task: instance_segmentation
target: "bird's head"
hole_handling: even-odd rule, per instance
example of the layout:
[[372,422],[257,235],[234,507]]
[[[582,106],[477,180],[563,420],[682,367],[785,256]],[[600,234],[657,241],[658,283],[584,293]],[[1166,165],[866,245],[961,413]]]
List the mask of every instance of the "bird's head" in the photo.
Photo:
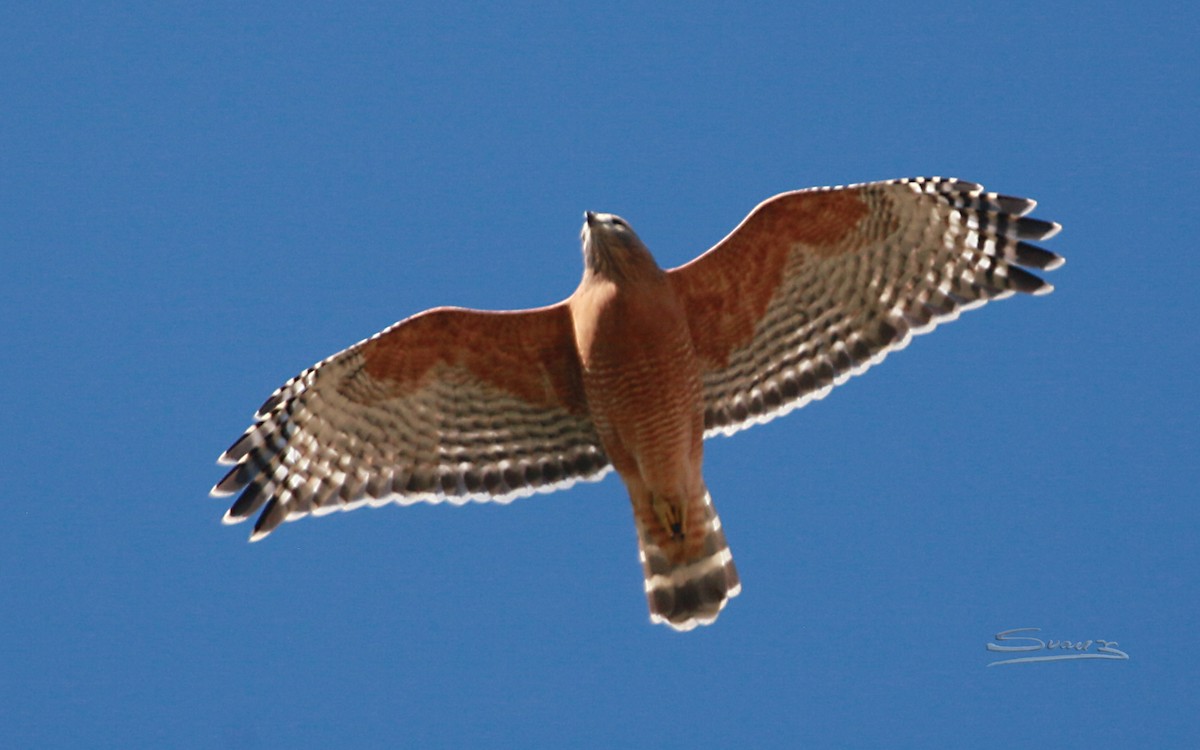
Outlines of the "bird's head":
[[649,251],[639,237],[625,220],[613,214],[586,211],[581,236],[585,270],[616,279],[647,272],[659,272],[660,270]]

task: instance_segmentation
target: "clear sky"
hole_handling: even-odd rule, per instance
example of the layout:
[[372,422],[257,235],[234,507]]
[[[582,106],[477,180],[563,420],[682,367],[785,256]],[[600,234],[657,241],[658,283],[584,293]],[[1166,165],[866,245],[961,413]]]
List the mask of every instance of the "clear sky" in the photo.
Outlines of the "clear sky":
[[[874,3],[622,4],[290,3],[8,3],[0,14],[0,454],[5,521],[0,534],[0,746],[135,747],[523,746],[528,747],[1200,747],[1196,466],[1200,60],[1196,4],[1013,2],[987,5]],[[386,508],[290,523],[258,545],[218,521],[228,504],[206,495],[223,471],[213,463],[275,386],[308,365],[410,314],[442,303],[493,309],[549,304],[570,294],[581,271],[577,236],[584,209],[622,213],[667,267],[706,250],[766,196],[801,187],[933,174],[958,176],[1041,201],[1036,215],[1066,227],[1048,246],[1068,258],[1049,297],[1011,299],[963,316],[820,401],[769,425],[707,443],[706,473],[745,585],[715,626],[680,635],[648,622],[629,504],[617,478],[503,506]],[[1000,631],[1037,627],[1045,640],[1114,640],[1131,658],[993,666],[986,646]]]

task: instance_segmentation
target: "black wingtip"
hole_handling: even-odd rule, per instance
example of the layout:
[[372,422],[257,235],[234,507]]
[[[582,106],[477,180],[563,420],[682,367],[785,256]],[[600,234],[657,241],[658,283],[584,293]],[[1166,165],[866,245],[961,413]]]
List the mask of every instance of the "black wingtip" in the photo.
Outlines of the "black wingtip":
[[238,498],[231,506],[226,514],[226,522],[233,523],[245,520],[251,516],[268,501],[268,496],[260,482],[256,481],[249,484]]
[[228,448],[222,453],[218,460],[219,463],[229,464],[236,463],[242,459],[254,447],[255,441],[255,427],[248,430],[240,437]]
[[1033,240],[1037,241],[1049,239],[1058,233],[1062,227],[1058,223],[1030,218],[1019,218],[1015,224],[1016,238],[1020,240]]
[[1017,266],[1010,266],[1007,270],[1008,283],[1006,287],[1013,291],[1026,294],[1038,295],[1047,294],[1053,290],[1053,286],[1037,276]]
[[265,537],[286,519],[286,507],[275,498],[271,498],[257,520],[249,540],[254,543]]
[[232,468],[210,491],[210,495],[217,497],[229,496],[245,487],[252,477],[250,471],[244,462]]
[[1020,241],[1016,244],[1013,254],[1013,261],[1024,266],[1046,270],[1055,270],[1066,262],[1062,256],[1026,242]]
[[259,408],[256,413],[257,418],[262,419],[271,413],[283,400],[283,389],[281,388],[271,395]]
[[995,204],[998,210],[1012,215],[1016,217],[1022,217],[1026,215],[1036,207],[1037,202],[1032,199],[1008,195],[994,194],[991,199]]

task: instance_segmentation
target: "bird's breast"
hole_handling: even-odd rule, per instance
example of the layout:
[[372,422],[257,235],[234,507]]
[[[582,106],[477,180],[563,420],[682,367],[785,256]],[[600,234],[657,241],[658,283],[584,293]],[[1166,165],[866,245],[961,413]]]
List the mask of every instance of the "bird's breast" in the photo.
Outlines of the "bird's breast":
[[667,284],[632,291],[601,283],[595,290],[581,290],[571,305],[588,407],[614,466],[624,474],[634,469],[652,484],[654,475],[673,476],[684,470],[698,470],[703,433],[703,409],[699,368],[684,310]]

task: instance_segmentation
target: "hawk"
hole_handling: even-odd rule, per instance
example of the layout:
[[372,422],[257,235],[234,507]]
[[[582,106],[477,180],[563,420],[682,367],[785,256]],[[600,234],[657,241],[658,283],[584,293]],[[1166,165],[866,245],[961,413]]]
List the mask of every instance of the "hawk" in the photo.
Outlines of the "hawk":
[[536,309],[496,312],[444,307],[421,312],[301,372],[276,390],[257,412],[255,422],[219,459],[234,466],[211,492],[219,497],[239,493],[223,520],[234,524],[258,514],[250,540],[262,539],[284,521],[369,505],[508,500],[599,479],[615,468],[631,499],[651,619],[681,631],[712,622],[740,588],[739,577],[702,473],[703,439],[765,422],[814,400],[957,313],[1015,293],[1046,294],[1053,288],[1024,268],[1054,270],[1063,258],[1032,244],[1058,233],[1060,225],[1028,217],[1036,202],[987,191],[973,182],[933,177],[786,192],[764,201],[712,249],[680,267],[663,271],[625,219],[587,211],[582,231],[583,277],[577,289],[563,302]]

